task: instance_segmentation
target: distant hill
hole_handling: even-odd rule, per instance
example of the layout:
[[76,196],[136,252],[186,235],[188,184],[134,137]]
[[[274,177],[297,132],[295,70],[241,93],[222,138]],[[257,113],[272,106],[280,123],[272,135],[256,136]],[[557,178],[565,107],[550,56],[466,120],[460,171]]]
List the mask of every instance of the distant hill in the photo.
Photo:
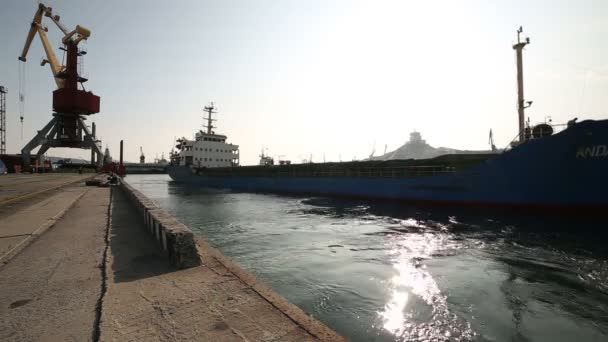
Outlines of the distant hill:
[[469,154],[494,153],[490,150],[461,150],[444,147],[435,148],[426,143],[422,138],[420,132],[412,132],[410,135],[410,140],[400,147],[393,151],[380,156],[373,156],[367,160],[382,160],[405,159],[422,159],[433,158],[441,155],[452,154]]

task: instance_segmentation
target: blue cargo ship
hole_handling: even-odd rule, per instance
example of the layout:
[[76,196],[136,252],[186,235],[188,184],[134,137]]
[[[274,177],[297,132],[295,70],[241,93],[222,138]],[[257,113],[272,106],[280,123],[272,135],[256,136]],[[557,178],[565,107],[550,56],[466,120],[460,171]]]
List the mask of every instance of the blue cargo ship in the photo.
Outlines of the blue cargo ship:
[[596,121],[589,120],[575,124],[555,135],[529,141],[499,154],[478,156],[481,161],[475,166],[460,166],[459,161],[471,159],[477,155],[449,155],[413,162],[408,165],[407,160],[398,165],[395,161],[377,162],[360,162],[288,165],[267,165],[247,167],[198,168],[182,165],[170,165],[167,171],[173,180],[210,187],[232,189],[242,191],[296,193],[310,195],[331,195],[378,199],[388,199],[441,204],[453,204],[521,207],[526,206],[571,209],[608,209],[608,183],[604,178],[608,170],[608,120]]
[[375,199],[385,199],[446,204],[478,205],[482,206],[541,207],[572,209],[591,209],[608,208],[608,183],[603,178],[608,170],[608,120],[595,121],[587,120],[573,125],[555,135],[530,140],[500,154],[474,155],[447,155],[425,160],[403,161],[359,162],[287,165],[267,165],[244,167],[200,168],[175,164],[168,166],[168,172],[173,180],[207,187],[232,189],[242,191],[291,193],[310,195],[344,196]]
[[215,134],[211,116],[214,112],[213,105],[207,107],[207,132],[199,131],[194,140],[180,139],[167,171],[173,180],[207,187],[232,189],[239,191],[290,193],[309,195],[342,196],[372,199],[400,200],[419,203],[569,210],[608,210],[608,183],[603,178],[608,170],[608,120],[570,121],[565,129],[555,135],[553,126],[547,123],[531,126],[525,123],[523,110],[532,104],[523,98],[522,49],[530,40],[520,41],[520,28],[517,43],[513,46],[517,54],[518,76],[518,109],[519,129],[518,140],[506,150],[492,153],[472,154],[450,154],[427,159],[307,164],[288,164],[274,165],[269,158],[262,155],[262,164],[255,166],[239,166],[238,146],[226,143],[226,136]]

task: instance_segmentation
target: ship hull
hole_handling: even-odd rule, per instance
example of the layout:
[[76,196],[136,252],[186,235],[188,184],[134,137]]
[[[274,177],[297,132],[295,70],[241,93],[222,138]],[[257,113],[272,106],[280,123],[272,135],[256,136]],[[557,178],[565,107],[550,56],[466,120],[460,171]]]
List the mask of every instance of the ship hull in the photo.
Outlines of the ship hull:
[[608,183],[604,178],[608,169],[608,120],[590,121],[579,123],[553,136],[531,141],[488,159],[467,170],[448,174],[410,178],[360,177],[270,177],[224,176],[197,174],[185,166],[169,166],[167,170],[172,179],[178,182],[194,184],[214,188],[225,188],[240,191],[289,193],[310,195],[341,196],[375,199],[398,200],[413,202],[501,207],[557,208],[579,210],[597,210],[608,209]]

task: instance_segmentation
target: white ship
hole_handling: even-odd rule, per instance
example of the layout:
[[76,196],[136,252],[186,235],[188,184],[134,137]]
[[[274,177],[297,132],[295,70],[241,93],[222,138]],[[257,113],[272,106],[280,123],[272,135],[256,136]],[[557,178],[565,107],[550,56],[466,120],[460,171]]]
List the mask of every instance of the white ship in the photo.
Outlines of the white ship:
[[200,130],[195,134],[194,140],[190,140],[183,138],[177,140],[177,152],[172,153],[170,162],[174,165],[185,166],[191,168],[206,168],[239,166],[239,146],[227,142],[227,136],[215,133],[213,123],[212,115],[216,113],[213,102],[209,106],[203,107],[208,116],[203,119],[207,120],[206,131]]

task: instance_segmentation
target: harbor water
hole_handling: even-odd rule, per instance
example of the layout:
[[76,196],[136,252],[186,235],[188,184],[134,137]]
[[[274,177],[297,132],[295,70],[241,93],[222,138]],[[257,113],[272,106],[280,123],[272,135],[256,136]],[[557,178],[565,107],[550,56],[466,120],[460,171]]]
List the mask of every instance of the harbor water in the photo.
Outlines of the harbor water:
[[231,192],[176,184],[166,175],[129,175],[126,180],[242,266],[289,300],[351,341],[460,341],[608,341],[608,248],[606,242],[606,219],[537,217],[476,210],[412,207],[400,204]]

